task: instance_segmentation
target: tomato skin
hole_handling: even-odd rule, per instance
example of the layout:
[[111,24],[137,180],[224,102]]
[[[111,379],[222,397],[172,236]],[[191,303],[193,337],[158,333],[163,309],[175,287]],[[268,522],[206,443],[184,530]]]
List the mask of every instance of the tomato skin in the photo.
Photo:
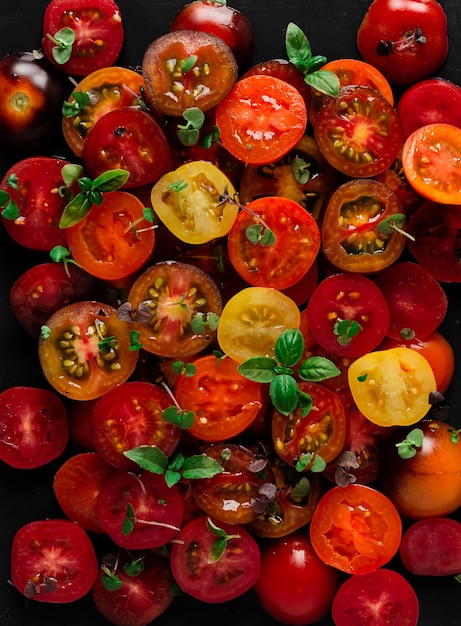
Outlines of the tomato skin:
[[310,536],[314,550],[324,562],[346,573],[357,575],[371,572],[388,563],[397,552],[400,544],[402,533],[402,524],[400,516],[396,508],[389,498],[370,486],[355,483],[342,487],[336,486],[327,491],[319,501],[310,524]]
[[261,546],[261,573],[255,585],[255,592],[263,609],[275,620],[294,626],[302,626],[315,623],[325,617],[328,613],[339,584],[339,574],[331,567],[323,563],[314,550],[308,536],[305,531],[298,531],[285,538],[273,539]]
[[[94,548],[86,532],[77,524],[71,521],[62,519],[48,519],[29,522],[20,528],[13,538],[11,553],[11,579],[15,587],[28,598],[39,602],[62,603],[72,602],[81,598],[90,591],[96,579],[98,568],[98,564]],[[47,592],[46,587],[42,588],[46,582],[46,577],[55,578],[58,586],[53,591]]]

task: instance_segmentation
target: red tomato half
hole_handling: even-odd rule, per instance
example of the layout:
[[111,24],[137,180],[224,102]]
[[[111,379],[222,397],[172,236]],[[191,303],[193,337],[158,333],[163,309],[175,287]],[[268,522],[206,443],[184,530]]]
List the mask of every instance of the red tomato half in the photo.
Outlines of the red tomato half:
[[62,519],[48,519],[30,522],[18,530],[13,539],[11,551],[11,578],[15,587],[28,598],[42,602],[59,603],[72,602],[81,598],[90,591],[96,579],[98,568],[97,558],[92,543],[84,530],[76,523]]

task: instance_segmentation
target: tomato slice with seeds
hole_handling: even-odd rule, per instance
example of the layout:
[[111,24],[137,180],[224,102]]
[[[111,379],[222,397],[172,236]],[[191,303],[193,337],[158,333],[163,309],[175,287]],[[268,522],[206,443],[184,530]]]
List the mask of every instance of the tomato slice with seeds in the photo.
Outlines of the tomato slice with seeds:
[[363,85],[348,85],[341,87],[337,98],[327,97],[318,112],[314,128],[314,134],[319,148],[329,163],[338,170],[351,177],[372,177],[390,166],[401,148],[403,136],[400,120],[394,108],[385,97],[374,88]]
[[378,272],[389,266],[399,258],[405,247],[407,237],[394,229],[389,229],[385,232],[381,231],[380,223],[389,220],[402,213],[402,208],[398,198],[391,188],[379,181],[372,179],[354,179],[344,183],[333,192],[326,207],[321,227],[322,241],[322,250],[329,262],[336,268],[343,271],[369,274]]
[[134,370],[138,359],[138,352],[130,349],[130,330],[128,324],[120,319],[115,308],[97,301],[82,301],[62,307],[47,320],[48,335],[42,333],[39,343],[39,358],[43,373],[52,387],[68,398],[78,400],[89,400],[99,397],[110,389],[127,380]]

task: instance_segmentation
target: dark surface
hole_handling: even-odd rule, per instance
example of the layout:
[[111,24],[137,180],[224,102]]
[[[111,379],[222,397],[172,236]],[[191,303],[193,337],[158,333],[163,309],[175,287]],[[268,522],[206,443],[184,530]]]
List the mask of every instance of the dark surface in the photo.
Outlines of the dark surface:
[[[46,467],[30,472],[21,472],[0,464],[0,626],[82,626],[86,624],[101,626],[108,623],[93,609],[91,597],[67,606],[46,605],[34,602],[27,606],[22,596],[8,584],[10,543],[13,535],[20,526],[32,520],[61,515],[51,488],[52,477],[60,464],[59,460]],[[255,33],[254,61],[286,56],[284,45],[284,29],[290,20],[296,23],[307,33],[314,54],[325,54],[329,60],[340,57],[358,57],[355,41],[357,28],[369,4],[368,0],[236,0],[228,3],[243,11],[252,23]],[[9,240],[4,230],[0,226],[0,390],[15,385],[45,385],[36,356],[36,342],[25,336],[9,311],[8,292],[13,282],[31,262],[31,255]],[[154,39],[166,31],[171,20],[184,3],[177,1],[139,0],[120,0],[119,5],[125,22],[126,40],[119,64],[133,66],[140,65],[145,47]],[[277,623],[261,613],[253,596],[249,594],[227,605],[204,605],[187,598],[178,599],[170,610],[154,622],[159,626],[183,626],[191,624],[230,626],[271,626]],[[42,15],[48,0],[4,0],[0,7],[0,54],[40,47]],[[439,579],[411,578],[419,597],[421,612],[419,626],[458,626],[461,618],[461,588],[451,577]],[[438,74],[461,84],[461,6],[457,0],[446,0],[441,2],[448,15],[450,46],[449,58]],[[461,363],[460,331],[461,317],[460,286],[454,284],[448,288],[449,311],[441,330],[452,343]],[[451,421],[460,423],[461,397],[461,371],[458,365],[449,396]],[[0,137],[0,174],[4,172],[12,157],[2,152]],[[326,619],[318,624],[326,626],[334,622]],[[37,263],[40,255],[34,257]]]

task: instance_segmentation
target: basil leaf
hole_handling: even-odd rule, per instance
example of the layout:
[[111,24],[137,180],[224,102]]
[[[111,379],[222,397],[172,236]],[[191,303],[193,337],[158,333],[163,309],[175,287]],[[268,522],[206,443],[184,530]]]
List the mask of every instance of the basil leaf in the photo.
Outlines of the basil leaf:
[[74,225],[81,221],[89,212],[93,204],[87,197],[86,193],[79,193],[67,204],[62,214],[59,224],[59,228],[66,228]]
[[275,360],[269,357],[254,357],[245,361],[238,366],[238,372],[244,377],[257,382],[268,383],[272,381],[276,376],[275,368],[277,364]]
[[281,375],[277,375],[270,384],[269,392],[271,400],[275,408],[282,414],[287,415],[295,410],[298,404],[298,386],[296,380],[290,375],[283,374]]
[[215,475],[223,472],[223,467],[214,459],[204,454],[200,454],[198,455],[194,455],[186,459],[185,460],[182,466],[182,477],[192,479],[205,478],[210,478]]
[[168,458],[157,446],[144,445],[124,452],[123,454],[128,458],[138,464],[141,468],[156,474],[163,474],[167,468],[168,462]]
[[338,97],[339,93],[340,85],[338,76],[333,72],[326,70],[318,70],[309,74],[306,74],[304,79],[307,84],[318,91],[332,97]]
[[274,354],[277,361],[282,365],[286,367],[292,367],[302,358],[304,350],[304,339],[300,329],[287,329],[280,335],[275,344]]
[[340,371],[334,363],[325,357],[317,356],[313,356],[303,361],[303,362],[298,370],[298,374],[302,380],[313,382],[316,382],[332,378],[339,375]]
[[309,66],[309,62],[312,56],[311,48],[308,39],[302,30],[294,23],[290,22],[287,27],[286,36],[286,49],[289,61],[295,65],[299,69],[303,72],[307,71]]
[[129,171],[122,169],[115,169],[104,172],[92,181],[92,189],[101,192],[113,191],[118,189],[129,179]]

